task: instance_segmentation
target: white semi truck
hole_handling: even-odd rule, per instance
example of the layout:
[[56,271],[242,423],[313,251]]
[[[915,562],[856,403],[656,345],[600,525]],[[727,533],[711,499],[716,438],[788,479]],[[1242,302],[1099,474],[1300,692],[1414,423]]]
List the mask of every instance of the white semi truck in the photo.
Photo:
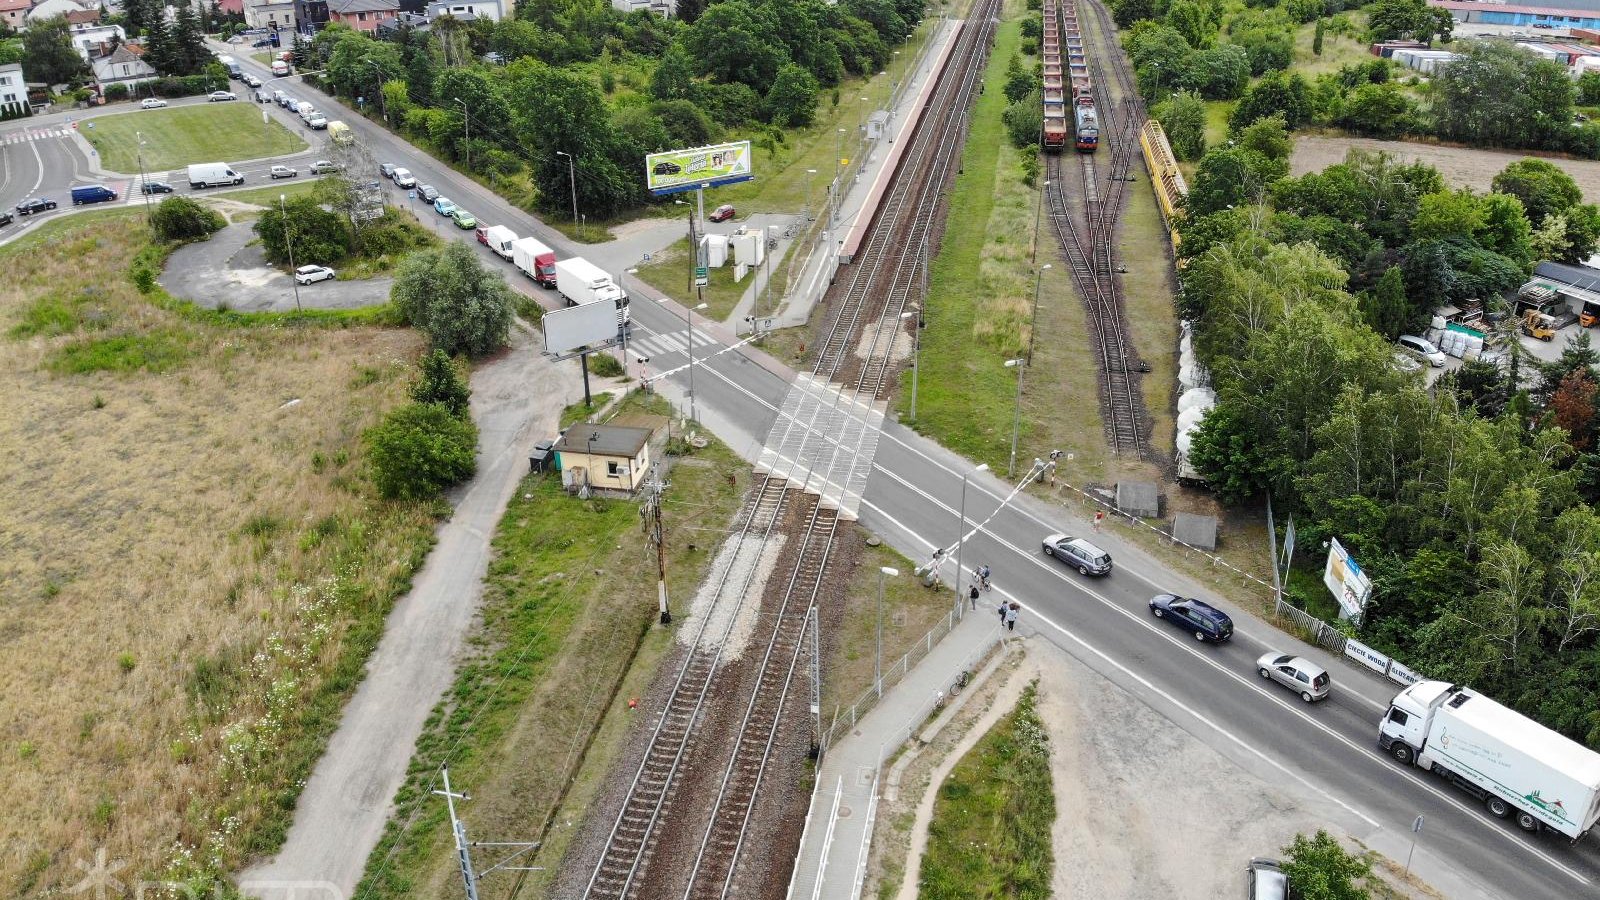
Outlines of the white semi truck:
[[555,262],[556,287],[559,294],[571,305],[605,302],[616,304],[619,333],[628,327],[629,322],[628,297],[625,291],[617,285],[605,271],[581,257],[573,257]]
[[1406,688],[1393,699],[1379,726],[1379,745],[1399,761],[1433,771],[1485,803],[1490,814],[1500,818],[1514,815],[1519,826],[1528,832],[1551,829],[1577,842],[1600,820],[1600,754],[1593,751],[1468,688],[1437,681],[1423,681]]

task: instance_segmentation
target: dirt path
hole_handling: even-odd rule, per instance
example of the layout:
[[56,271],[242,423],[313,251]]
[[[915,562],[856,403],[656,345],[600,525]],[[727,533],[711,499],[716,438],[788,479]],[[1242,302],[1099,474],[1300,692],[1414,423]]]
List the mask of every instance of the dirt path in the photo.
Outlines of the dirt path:
[[[1490,190],[1492,178],[1510,163],[1540,154],[1434,145],[1423,143],[1344,137],[1296,136],[1291,161],[1291,175],[1299,176],[1343,161],[1349,148],[1388,152],[1404,162],[1421,161],[1436,167],[1449,185],[1483,191]],[[1586,201],[1600,200],[1600,161],[1595,161],[1545,157],[1572,176],[1582,190]]]
[[527,469],[525,451],[540,437],[554,434],[563,405],[579,396],[578,375],[571,366],[558,367],[543,357],[536,334],[516,327],[510,350],[478,367],[472,375],[472,416],[480,428],[479,475],[451,497],[455,513],[438,531],[438,541],[408,592],[390,613],[381,642],[368,663],[366,674],[299,799],[292,827],[278,856],[240,874],[240,890],[257,897],[350,896],[384,827],[426,717],[453,678],[463,637],[476,616],[493,535],[511,492]]

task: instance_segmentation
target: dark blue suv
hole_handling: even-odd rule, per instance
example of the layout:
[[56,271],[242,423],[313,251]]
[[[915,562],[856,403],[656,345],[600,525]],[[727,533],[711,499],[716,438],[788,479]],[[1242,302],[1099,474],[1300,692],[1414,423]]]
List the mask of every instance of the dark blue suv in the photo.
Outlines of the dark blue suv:
[[1229,616],[1201,600],[1168,594],[1161,594],[1152,598],[1149,603],[1152,614],[1192,634],[1199,641],[1223,642],[1232,638],[1233,624]]

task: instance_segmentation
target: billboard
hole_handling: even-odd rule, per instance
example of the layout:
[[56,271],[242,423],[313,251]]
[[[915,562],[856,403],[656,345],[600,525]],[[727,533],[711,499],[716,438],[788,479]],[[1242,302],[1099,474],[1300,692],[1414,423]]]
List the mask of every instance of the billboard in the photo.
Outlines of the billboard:
[[592,302],[544,313],[541,319],[545,338],[545,353],[562,354],[587,346],[607,346],[618,337],[618,316],[616,304],[609,302]]
[[1349,619],[1359,619],[1370,597],[1371,581],[1337,540],[1332,538],[1329,547],[1329,554],[1324,576],[1324,582],[1341,606],[1343,617]]
[[645,162],[648,189],[654,194],[662,195],[709,186],[725,185],[753,179],[751,145],[749,140],[711,146],[647,154]]

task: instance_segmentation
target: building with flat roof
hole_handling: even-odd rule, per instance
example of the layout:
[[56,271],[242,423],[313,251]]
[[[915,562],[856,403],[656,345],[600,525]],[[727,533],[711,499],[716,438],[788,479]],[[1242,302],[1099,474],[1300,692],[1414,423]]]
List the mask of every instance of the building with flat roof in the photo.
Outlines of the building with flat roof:
[[568,428],[552,449],[565,486],[570,489],[587,488],[633,492],[648,474],[651,464],[649,443],[652,432],[647,428],[579,423]]
[[1429,5],[1448,10],[1457,22],[1496,25],[1531,27],[1537,25],[1555,29],[1600,27],[1600,0],[1571,0],[1571,6],[1530,6],[1462,0],[1429,0]]

